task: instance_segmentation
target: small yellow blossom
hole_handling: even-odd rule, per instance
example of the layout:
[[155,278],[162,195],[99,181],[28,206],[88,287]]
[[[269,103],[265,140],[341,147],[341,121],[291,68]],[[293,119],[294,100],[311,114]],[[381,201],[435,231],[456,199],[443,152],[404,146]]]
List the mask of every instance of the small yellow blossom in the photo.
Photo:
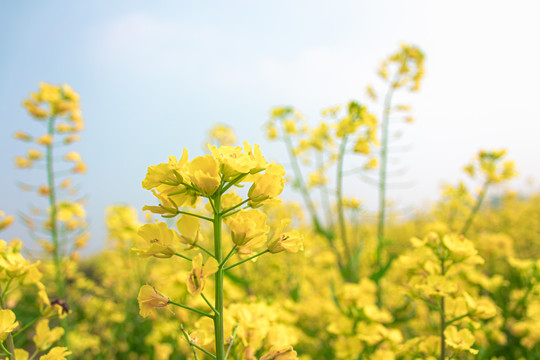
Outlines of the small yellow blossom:
[[74,173],[78,173],[82,174],[86,173],[87,169],[87,167],[85,163],[81,161],[77,162],[76,162],[75,166],[72,169],[73,174]]
[[36,139],[36,143],[46,146],[51,146],[53,143],[53,138],[51,134],[46,134],[41,136]]
[[36,332],[34,336],[33,340],[39,350],[43,351],[51,347],[53,343],[57,341],[62,337],[64,333],[64,329],[60,327],[55,327],[52,331],[49,327],[49,319],[42,319],[37,323],[36,328]]
[[44,196],[48,196],[50,193],[50,189],[49,187],[45,185],[41,185],[38,189],[38,194]]
[[179,241],[179,235],[173,230],[168,228],[167,224],[162,222],[155,224],[146,224],[141,226],[138,231],[139,236],[140,236],[149,243],[149,247],[141,248],[134,248],[131,250],[139,256],[144,258],[152,256],[160,258],[168,258],[174,255],[176,252],[173,246],[174,242]]
[[0,211],[0,217],[4,217],[1,219],[0,220],[0,230],[1,230],[10,226],[14,221],[14,217],[10,215],[11,216],[5,216],[4,212],[2,211]]
[[25,141],[31,141],[32,139],[31,135],[28,134],[22,131],[18,131],[13,134],[14,138]]
[[16,321],[16,317],[12,310],[0,310],[0,341],[4,341],[7,337],[9,333],[10,333],[20,324]]
[[31,168],[33,164],[32,161],[24,157],[18,156],[14,158],[15,163],[18,168]]
[[377,95],[373,87],[372,86],[368,86],[366,89],[366,92],[369,98],[374,101],[377,100]]
[[73,134],[75,135],[72,135],[65,137],[63,141],[64,141],[65,144],[70,144],[75,142],[80,141],[80,137],[81,136]]
[[82,159],[79,153],[74,151],[70,151],[64,155],[64,160],[74,162],[81,162]]
[[203,259],[202,254],[198,253],[192,260],[192,270],[189,275],[187,281],[187,287],[189,292],[193,295],[197,295],[204,289],[205,283],[205,279],[210,276],[217,272],[219,265],[216,260],[212,257],[209,258],[203,266]]
[[28,159],[33,160],[38,160],[43,158],[43,153],[40,151],[36,149],[31,148],[28,150],[27,157]]
[[269,230],[269,226],[266,223],[266,214],[256,209],[251,209],[247,210],[243,210],[226,218],[225,221],[232,233],[232,241],[239,246],[244,245],[253,240],[259,237],[264,237]]
[[192,246],[196,244],[202,237],[200,233],[200,221],[195,217],[187,215],[183,215],[177,222],[177,226],[180,236],[180,241],[185,244]]
[[295,352],[292,347],[285,347],[287,348],[275,349],[271,349],[271,351],[265,355],[264,355],[259,359],[262,360],[294,360],[298,359],[296,350]]
[[209,132],[210,142],[217,142],[221,145],[229,146],[234,145],[237,141],[234,131],[231,127],[222,124],[218,124],[213,127]]
[[147,318],[156,307],[163,307],[167,306],[169,302],[168,298],[159,294],[155,289],[155,288],[149,285],[144,285],[139,289],[138,299],[140,314],[143,317]]
[[371,158],[370,158],[366,164],[365,163],[364,168],[368,170],[370,169],[374,169],[378,167],[378,159],[375,157]]
[[207,156],[194,158],[188,165],[188,170],[189,178],[193,186],[201,192],[205,196],[209,197],[213,195],[220,185],[221,179],[219,172],[219,164],[214,157],[210,155],[205,155]]
[[27,360],[29,359],[29,355],[28,352],[23,349],[15,349],[15,360]]
[[[259,203],[265,200],[279,196],[283,190],[285,181],[284,176],[285,172],[282,166],[276,165],[270,165],[265,174],[258,174],[248,192],[248,196],[252,203]],[[275,166],[277,169],[273,170]]]
[[454,326],[449,326],[445,329],[444,334],[446,338],[446,344],[452,348],[457,351],[468,351],[473,355],[478,353],[478,350],[471,348],[475,340],[474,335],[467,329],[463,329],[459,330]]
[[68,178],[64,180],[60,183],[60,188],[65,189],[69,187],[72,183],[72,180],[69,178]]
[[289,219],[282,219],[279,226],[274,233],[270,238],[268,242],[268,250],[272,253],[278,253],[284,251],[292,252],[295,253],[299,251],[303,251],[303,235],[295,230],[288,232],[283,232],[284,228],[292,221]]
[[40,360],[66,360],[66,356],[70,355],[73,353],[66,348],[67,347],[53,347],[49,352],[49,353],[40,357]]

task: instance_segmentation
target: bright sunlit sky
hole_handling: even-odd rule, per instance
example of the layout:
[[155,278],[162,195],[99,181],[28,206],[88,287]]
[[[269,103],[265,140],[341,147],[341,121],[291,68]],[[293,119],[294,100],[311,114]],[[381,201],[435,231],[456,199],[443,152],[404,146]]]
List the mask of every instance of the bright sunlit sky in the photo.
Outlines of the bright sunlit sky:
[[[92,234],[90,250],[100,249],[104,242],[104,207],[123,202],[137,207],[158,202],[140,185],[148,166],[166,161],[169,155],[179,155],[185,146],[192,157],[203,153],[202,144],[210,127],[218,122],[234,126],[239,139],[260,144],[265,157],[282,161],[286,158],[281,145],[265,141],[262,127],[272,106],[290,104],[305,114],[311,123],[317,123],[321,109],[355,99],[365,101],[365,85],[372,84],[382,90],[375,74],[378,63],[405,41],[420,46],[426,54],[426,76],[420,92],[406,99],[414,106],[415,123],[404,127],[403,144],[413,145],[411,150],[399,156],[409,171],[405,178],[415,185],[389,193],[399,207],[426,207],[438,197],[442,181],[454,183],[463,177],[461,169],[480,148],[508,148],[508,157],[515,160],[521,177],[511,185],[521,192],[531,191],[527,178],[540,179],[537,155],[540,151],[539,127],[540,41],[539,3],[535,1],[281,1],[123,1],[4,1],[0,3],[0,209],[13,215],[33,204],[43,206],[45,202],[34,194],[24,194],[16,185],[17,179],[36,184],[45,183],[45,174],[14,169],[13,156],[24,154],[29,145],[16,141],[11,135],[18,129],[40,134],[39,128],[21,106],[21,101],[42,82],[68,83],[80,94],[86,129],[81,133],[82,141],[72,146],[87,161],[88,173],[76,179],[88,201],[88,213]],[[375,210],[376,190],[356,179],[350,179],[345,194],[365,199],[367,208]],[[29,239],[25,229],[19,224],[3,232],[2,237]]]

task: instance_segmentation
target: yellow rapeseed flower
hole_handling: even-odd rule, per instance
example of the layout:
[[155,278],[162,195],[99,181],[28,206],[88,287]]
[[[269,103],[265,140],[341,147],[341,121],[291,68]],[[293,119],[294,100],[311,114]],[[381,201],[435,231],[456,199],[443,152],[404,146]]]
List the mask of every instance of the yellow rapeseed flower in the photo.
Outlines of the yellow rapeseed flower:
[[188,175],[192,185],[197,189],[205,196],[209,197],[213,195],[220,185],[221,179],[219,171],[219,163],[212,155],[207,155],[194,158],[188,165]]
[[53,144],[53,138],[51,134],[46,134],[41,136],[36,139],[36,143],[37,143],[44,146],[49,146]]
[[32,140],[32,136],[25,132],[21,131],[16,131],[13,136],[17,139],[19,140],[26,141],[30,141]]
[[202,254],[198,253],[192,260],[192,270],[189,274],[187,281],[187,287],[189,292],[193,295],[197,295],[204,289],[205,283],[205,279],[210,276],[217,272],[219,265],[215,259],[210,257],[203,266],[203,259]]
[[4,217],[1,219],[0,220],[0,230],[1,230],[10,226],[14,221],[14,217],[10,215],[11,216],[5,216],[4,212],[2,211],[0,211],[0,217]]
[[71,171],[74,173],[78,173],[82,174],[86,173],[87,169],[87,167],[85,163],[81,161],[78,161],[72,169]]
[[264,355],[259,359],[262,360],[294,360],[298,359],[296,350],[295,352],[292,347],[285,347],[287,348],[275,349],[271,349],[271,351],[265,355]]
[[144,258],[152,256],[160,258],[168,258],[173,256],[176,252],[173,246],[174,242],[179,241],[179,235],[173,230],[168,228],[167,224],[162,222],[155,224],[146,224],[141,226],[138,231],[138,235],[149,243],[149,247],[141,248],[132,248],[132,251],[136,253],[139,256]]
[[41,185],[38,189],[38,194],[44,196],[48,196],[50,194],[50,190],[48,186],[44,185]]
[[28,360],[29,356],[28,352],[23,349],[15,349],[15,360]]
[[27,157],[28,159],[33,160],[38,160],[43,158],[43,153],[40,151],[36,149],[31,148],[28,150]]
[[53,347],[49,352],[49,353],[40,357],[40,360],[66,360],[66,356],[70,355],[73,353],[66,348],[67,347]]
[[82,159],[79,153],[75,151],[70,151],[64,155],[64,160],[74,162],[80,162]]
[[225,221],[232,233],[232,241],[239,246],[245,245],[250,241],[256,238],[265,236],[269,232],[269,227],[266,223],[266,214],[256,209],[251,209],[247,210],[243,210],[226,218]]
[[0,310],[0,341],[4,341],[7,337],[9,333],[10,333],[20,324],[16,321],[16,317],[12,310]]
[[180,241],[185,244],[192,246],[196,244],[201,238],[200,229],[200,221],[195,217],[187,215],[183,215],[177,222],[177,226],[180,236]]
[[33,164],[32,161],[24,157],[18,156],[17,156],[14,158],[15,164],[18,168],[31,168]]
[[39,350],[43,351],[51,347],[53,343],[57,341],[62,337],[64,333],[64,329],[60,327],[55,327],[52,331],[49,327],[49,319],[42,319],[37,323],[36,328],[36,332],[34,336],[33,340]]
[[251,187],[248,192],[248,196],[252,203],[259,203],[265,200],[279,196],[283,190],[285,182],[284,176],[285,172],[283,166],[277,165],[270,165],[265,174],[257,174]]
[[221,124],[217,124],[209,131],[209,135],[211,142],[215,141],[222,145],[230,146],[235,144],[237,141],[236,136],[233,129],[226,125]]
[[148,317],[153,310],[157,307],[163,307],[167,306],[169,302],[168,298],[158,293],[155,288],[149,285],[144,285],[139,289],[138,300],[141,317]]
[[80,136],[78,135],[71,135],[64,138],[64,143],[66,144],[70,144],[76,142],[80,140]]
[[457,351],[467,351],[474,355],[478,353],[479,351],[470,347],[474,344],[475,338],[471,331],[467,329],[463,329],[459,330],[454,326],[449,326],[445,329],[444,334],[446,338],[446,344],[452,348]]
[[286,226],[291,222],[291,219],[282,219],[279,226],[274,233],[270,238],[268,242],[268,250],[272,253],[278,253],[284,251],[292,252],[295,253],[299,251],[303,251],[303,235],[295,230],[288,232],[283,231]]

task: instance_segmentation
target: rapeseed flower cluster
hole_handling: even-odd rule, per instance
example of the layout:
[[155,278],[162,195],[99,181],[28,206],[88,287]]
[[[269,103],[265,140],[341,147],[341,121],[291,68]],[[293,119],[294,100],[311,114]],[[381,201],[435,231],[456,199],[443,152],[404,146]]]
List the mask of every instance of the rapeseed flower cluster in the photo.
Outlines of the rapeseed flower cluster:
[[[273,232],[267,222],[267,215],[261,209],[266,204],[277,201],[283,189],[285,172],[282,166],[268,163],[257,145],[252,146],[245,141],[243,147],[226,145],[218,146],[209,145],[210,154],[197,157],[190,161],[186,149],[179,160],[172,156],[167,163],[150,166],[141,186],[151,191],[160,202],[158,206],[146,206],[142,208],[165,218],[180,216],[175,229],[163,222],[149,223],[140,227],[137,233],[144,241],[143,247],[135,247],[131,250],[140,257],[170,258],[177,257],[191,262],[191,268],[185,280],[188,292],[193,296],[201,296],[208,309],[204,311],[172,300],[152,286],[145,285],[140,288],[138,299],[141,317],[149,317],[153,309],[174,305],[213,320],[213,349],[209,351],[203,347],[182,326],[182,332],[196,357],[198,352],[209,354],[220,360],[226,359],[225,345],[228,345],[227,354],[239,346],[233,348],[237,327],[241,338],[246,319],[239,320],[231,340],[226,344],[224,334],[233,330],[229,325],[225,329],[224,276],[234,268],[267,253],[273,254],[286,251],[295,253],[303,249],[303,235],[295,230],[286,230],[291,220],[283,220]],[[266,358],[291,357],[294,352],[287,349],[271,349]],[[214,278],[214,302],[210,301],[204,293],[209,278]],[[240,187],[248,183],[249,189],[245,198],[232,191],[232,187]],[[230,231],[230,241],[224,241],[222,230],[223,222]],[[203,221],[212,227],[212,236],[203,235]],[[239,256],[239,260],[233,265],[228,262]],[[189,256],[184,253],[191,250],[197,253]],[[206,207],[200,204],[204,197],[207,201]],[[244,352],[248,351],[255,352],[250,346]],[[204,339],[212,338],[205,334]]]

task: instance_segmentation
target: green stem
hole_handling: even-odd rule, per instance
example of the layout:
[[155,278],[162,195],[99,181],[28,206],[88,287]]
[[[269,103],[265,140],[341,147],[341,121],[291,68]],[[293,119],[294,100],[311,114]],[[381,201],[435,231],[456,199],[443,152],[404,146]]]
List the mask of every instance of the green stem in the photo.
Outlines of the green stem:
[[32,354],[28,360],[32,360],[36,357],[39,352],[39,351],[37,348],[33,354]]
[[192,261],[192,259],[188,257],[178,253],[175,253],[175,255],[189,261]]
[[458,321],[463,319],[471,315],[472,314],[468,313],[463,315],[462,315],[455,318],[451,320],[445,322],[446,327],[451,324]]
[[235,252],[237,248],[237,244],[234,245],[234,246],[227,255],[223,261],[219,265],[220,268],[224,268],[223,267],[229,259]]
[[239,209],[228,213],[222,216],[224,217],[221,218],[225,218],[233,215],[243,210],[244,209]]
[[241,174],[231,181],[218,192],[221,194],[225,193],[228,189],[237,183],[246,176],[249,174]]
[[2,293],[0,297],[0,302],[4,303],[5,296],[9,293],[8,292],[9,288],[13,279],[14,278],[10,278],[7,283],[5,287],[3,288]]
[[239,323],[237,323],[233,331],[232,337],[229,346],[225,355],[225,360],[227,359],[234,342],[236,335]]
[[[321,198],[321,202],[324,213],[327,219],[326,225],[328,229],[333,229],[334,226],[333,221],[333,217],[331,212],[329,192],[326,184],[320,185]],[[324,165],[323,157],[324,153],[321,151],[319,151],[316,158],[318,167],[322,169]]]
[[8,350],[5,346],[3,342],[4,341],[0,342],[0,345],[3,350],[7,353],[10,359],[13,359],[13,353]]
[[181,329],[186,341],[189,345],[193,352],[195,359],[195,360],[199,360],[199,358],[197,354],[196,349],[194,348],[190,338],[185,329],[184,330],[182,323],[181,325]]
[[[64,298],[65,293],[63,276],[61,268],[61,257],[59,245],[58,234],[56,199],[56,191],[54,179],[53,158],[53,144],[46,146],[46,156],[47,178],[49,190],[50,221],[51,233],[51,237],[54,248],[53,257],[55,268],[55,274],[57,289],[57,294],[59,298]],[[51,116],[48,121],[48,134],[52,137],[54,134],[54,125],[55,117]]]
[[[379,184],[379,210],[377,234],[376,262],[377,270],[378,272],[382,267],[382,255],[384,244],[384,236],[386,212],[386,198],[387,172],[389,125],[389,118],[394,87],[395,80],[392,80],[385,97],[384,103],[382,129],[382,137],[380,155],[381,165],[380,163]],[[382,291],[381,286],[377,286],[377,304],[380,308],[382,304]],[[398,76],[396,72],[395,79]]]
[[[349,267],[351,264],[351,258],[352,254],[347,239],[347,235],[345,219],[343,208],[343,166],[344,158],[348,137],[349,136],[345,135],[341,143],[339,152],[337,168],[337,195],[338,215],[341,235]],[[354,277],[352,273],[350,275]]]
[[233,268],[246,262],[262,255],[270,251],[267,249],[262,252],[254,255],[239,262],[230,266],[225,268],[224,271],[227,271]]
[[16,337],[23,332],[28,328],[31,326],[40,319],[43,317],[41,316],[39,316],[35,318],[28,323],[15,333],[13,335],[14,339]]
[[178,211],[177,210],[178,214],[182,214],[195,217],[206,220],[211,222],[214,220],[208,217],[207,217],[192,213],[183,211]]
[[[440,303],[440,336],[441,340],[440,355],[440,360],[445,360],[446,356],[445,353],[446,347],[445,340],[445,336],[444,332],[446,328],[447,324],[445,320],[445,299],[444,294],[441,298]],[[445,265],[445,261],[443,257],[441,260],[441,274],[444,278],[446,272]]]
[[194,244],[195,247],[201,250],[211,257],[215,258],[215,256],[213,254],[203,247],[197,244]]
[[204,353],[213,359],[217,359],[216,356],[209,352],[203,348],[192,342],[191,341],[190,345],[196,348]]
[[214,314],[218,314],[217,310],[214,307],[208,300],[205,295],[202,292],[200,293],[202,297],[206,303],[211,309],[214,313]]
[[315,207],[310,197],[308,192],[307,187],[303,179],[298,160],[295,154],[294,154],[292,142],[289,136],[285,134],[284,139],[289,154],[289,158],[295,174],[295,179],[297,183],[305,203],[311,216],[316,229],[322,229],[321,225],[316,212]]
[[[223,291],[224,269],[220,266],[215,274],[215,304],[214,308],[216,312],[214,316],[215,345],[216,349],[216,354],[215,358],[218,360],[224,360],[225,352],[224,342],[223,303]],[[222,216],[220,211],[214,212],[214,244],[215,258],[220,265],[223,261],[222,246]],[[214,200],[214,205],[216,209],[221,209],[221,194],[229,188],[225,186],[222,192],[216,193]],[[241,177],[237,177],[234,181],[238,181]]]
[[214,316],[212,315],[197,309],[175,302],[171,300],[168,300],[169,303],[174,305],[191,311],[210,318],[214,319]]
[[486,181],[482,187],[476,202],[460,233],[464,236],[465,236],[467,232],[472,224],[474,219],[480,208],[485,198],[490,182],[491,181],[487,180]]
[[224,215],[243,205],[249,201],[250,200],[249,198],[232,207],[222,212],[221,215]]
[[295,178],[295,182],[297,183],[305,203],[312,219],[313,225],[317,233],[325,237],[337,259],[338,265],[341,270],[343,269],[343,262],[341,256],[336,247],[334,241],[334,234],[330,231],[324,228],[319,220],[315,207],[311,199],[306,185],[303,179],[299,164],[298,159],[294,153],[292,142],[289,136],[285,134],[284,139],[288,151],[289,157],[293,170]]

